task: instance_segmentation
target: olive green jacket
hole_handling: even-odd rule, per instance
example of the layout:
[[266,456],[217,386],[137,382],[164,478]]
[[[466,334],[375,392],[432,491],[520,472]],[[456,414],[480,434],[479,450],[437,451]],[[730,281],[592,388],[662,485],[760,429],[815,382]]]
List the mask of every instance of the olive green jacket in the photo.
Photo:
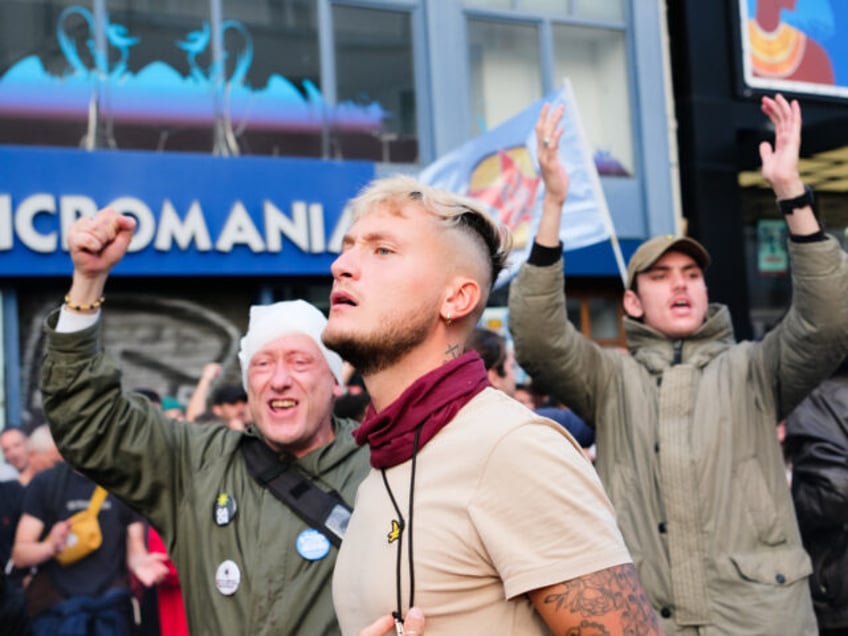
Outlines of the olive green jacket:
[[848,260],[833,238],[819,242],[789,245],[793,268],[793,304],[782,322],[760,341],[735,343],[729,313],[724,306],[711,305],[704,325],[688,339],[674,342],[634,319],[624,319],[630,353],[602,348],[580,334],[566,318],[562,261],[544,268],[525,264],[510,289],[509,320],[519,365],[596,429],[597,469],[617,512],[620,527],[650,597],[668,633],[712,635],[743,634],[817,634],[807,579],[812,567],[800,539],[787,482],[785,465],[776,436],[776,425],[848,353]]
[[[205,426],[167,419],[144,398],[122,393],[120,372],[112,359],[101,350],[99,324],[78,333],[55,333],[56,312],[48,318],[46,350],[41,371],[41,391],[45,412],[58,447],[69,463],[118,496],[150,520],[163,539],[180,577],[190,630],[193,634],[316,635],[340,634],[332,604],[331,578],[337,550],[334,546],[322,560],[307,560],[296,549],[297,538],[308,526],[248,474],[239,445],[242,434],[221,426]],[[351,506],[359,483],[369,470],[367,450],[356,446],[351,435],[355,422],[335,419],[335,441],[299,459],[287,457],[298,468],[317,477],[316,483],[326,490],[336,489]],[[215,521],[218,494],[227,494],[238,506],[231,522],[219,527]],[[229,565],[227,574],[215,584],[220,565],[231,560],[239,571],[236,591],[228,596],[218,589],[234,582],[235,570]]]

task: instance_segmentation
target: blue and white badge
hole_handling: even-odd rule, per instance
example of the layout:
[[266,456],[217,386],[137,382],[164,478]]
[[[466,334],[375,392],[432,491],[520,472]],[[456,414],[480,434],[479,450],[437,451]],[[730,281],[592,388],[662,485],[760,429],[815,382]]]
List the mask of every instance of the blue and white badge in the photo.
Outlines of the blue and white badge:
[[297,552],[306,560],[315,561],[322,559],[329,553],[331,544],[328,538],[317,530],[310,528],[301,532],[297,538],[296,543]]

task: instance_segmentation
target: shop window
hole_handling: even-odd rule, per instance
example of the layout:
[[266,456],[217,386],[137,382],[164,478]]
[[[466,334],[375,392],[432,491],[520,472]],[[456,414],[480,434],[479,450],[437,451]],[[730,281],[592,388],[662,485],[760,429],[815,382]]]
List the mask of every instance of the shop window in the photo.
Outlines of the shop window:
[[[234,134],[242,154],[321,157],[322,153],[322,137],[328,113],[321,90],[317,3],[312,0],[251,0],[222,0],[222,45],[224,49],[224,78],[230,85],[231,96],[223,95],[224,103],[231,102],[230,122],[219,120],[218,143],[221,144],[220,124],[229,125],[226,135]],[[249,64],[244,72],[245,53],[250,53]]]
[[621,31],[563,25],[554,25],[555,78],[569,77],[574,89],[583,125],[592,148],[599,173],[608,176],[633,175],[633,137],[627,68],[626,41],[625,33]]
[[333,7],[333,28],[335,45],[336,95],[340,115],[353,110],[361,114],[359,118],[345,120],[335,119],[331,125],[332,155],[346,159],[367,159],[386,162],[418,162],[417,117],[411,15],[407,12],[371,9],[337,5]]
[[626,340],[622,322],[624,315],[620,294],[613,293],[600,295],[583,292],[570,292],[566,301],[569,320],[579,329],[582,334],[598,343],[602,346],[626,348]]
[[469,61],[471,84],[470,92],[472,135],[478,135],[510,118],[534,101],[542,97],[542,78],[540,73],[538,30],[534,25],[470,19],[468,23]]
[[104,86],[98,123],[92,134],[96,135],[95,147],[102,148],[212,152],[214,144],[213,129],[215,114],[212,87],[214,83],[210,8],[208,0],[190,0],[183,2],[152,1],[139,3],[132,0],[106,0],[107,15],[105,44],[108,60],[107,79],[100,84]]
[[0,143],[212,153],[230,155],[326,156],[396,162],[418,161],[417,116],[410,13],[333,6],[337,87],[334,100],[323,95],[317,5],[314,0],[121,0],[0,0]]

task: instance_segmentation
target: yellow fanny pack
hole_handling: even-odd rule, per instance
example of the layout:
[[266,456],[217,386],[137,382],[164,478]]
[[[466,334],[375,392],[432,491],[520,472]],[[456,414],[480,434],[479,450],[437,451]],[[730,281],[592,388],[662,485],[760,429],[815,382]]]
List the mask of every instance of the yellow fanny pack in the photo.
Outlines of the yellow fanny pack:
[[70,530],[65,548],[54,558],[62,565],[66,566],[74,563],[98,549],[102,543],[102,536],[98,518],[100,509],[108,494],[106,490],[98,485],[93,493],[87,509],[78,512],[68,518],[70,525]]

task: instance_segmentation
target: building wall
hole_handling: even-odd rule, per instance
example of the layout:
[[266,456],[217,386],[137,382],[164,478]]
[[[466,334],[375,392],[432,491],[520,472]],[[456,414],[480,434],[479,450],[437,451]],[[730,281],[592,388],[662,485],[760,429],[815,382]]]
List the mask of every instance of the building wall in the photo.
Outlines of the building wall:
[[[321,198],[338,180],[328,177],[311,192],[291,194],[306,179],[278,179],[273,173],[274,157],[285,156],[306,172],[325,172],[333,167],[360,175],[416,171],[559,86],[565,73],[571,77],[587,130],[601,170],[615,157],[624,173],[600,177],[625,254],[646,236],[677,227],[669,104],[664,63],[662,1],[635,0],[551,1],[539,0],[145,0],[0,0],[0,285],[4,298],[5,420],[14,425],[39,402],[34,390],[40,347],[40,321],[65,293],[70,266],[60,246],[40,260],[21,241],[14,219],[21,199],[38,192],[79,196],[100,206],[124,195],[144,201],[157,216],[166,197],[184,215],[196,197],[217,232],[238,200],[254,216],[270,183],[275,197],[321,204],[326,224],[339,220],[343,199],[356,193],[358,176],[333,193],[332,204]],[[325,303],[332,250],[314,254],[295,242],[291,231],[279,255],[238,247],[227,253],[181,254],[175,248],[129,259],[110,279],[105,316],[108,342],[126,366],[128,387],[145,385],[183,395],[198,377],[204,360],[216,359],[231,367],[233,347],[251,303],[298,297]],[[616,267],[609,248],[601,245],[568,254],[566,268],[583,294],[600,289],[607,303],[616,281]],[[23,153],[47,146],[68,148],[67,167],[20,174]],[[233,183],[197,167],[201,154],[229,162]],[[61,213],[57,210],[31,216],[33,231],[48,237]],[[159,71],[154,89],[143,91],[152,69]],[[276,101],[287,89],[292,113]],[[302,226],[312,240],[317,236],[309,224]],[[295,218],[287,199],[282,212]],[[255,170],[267,176],[250,182]],[[202,337],[189,336],[194,325]]]

